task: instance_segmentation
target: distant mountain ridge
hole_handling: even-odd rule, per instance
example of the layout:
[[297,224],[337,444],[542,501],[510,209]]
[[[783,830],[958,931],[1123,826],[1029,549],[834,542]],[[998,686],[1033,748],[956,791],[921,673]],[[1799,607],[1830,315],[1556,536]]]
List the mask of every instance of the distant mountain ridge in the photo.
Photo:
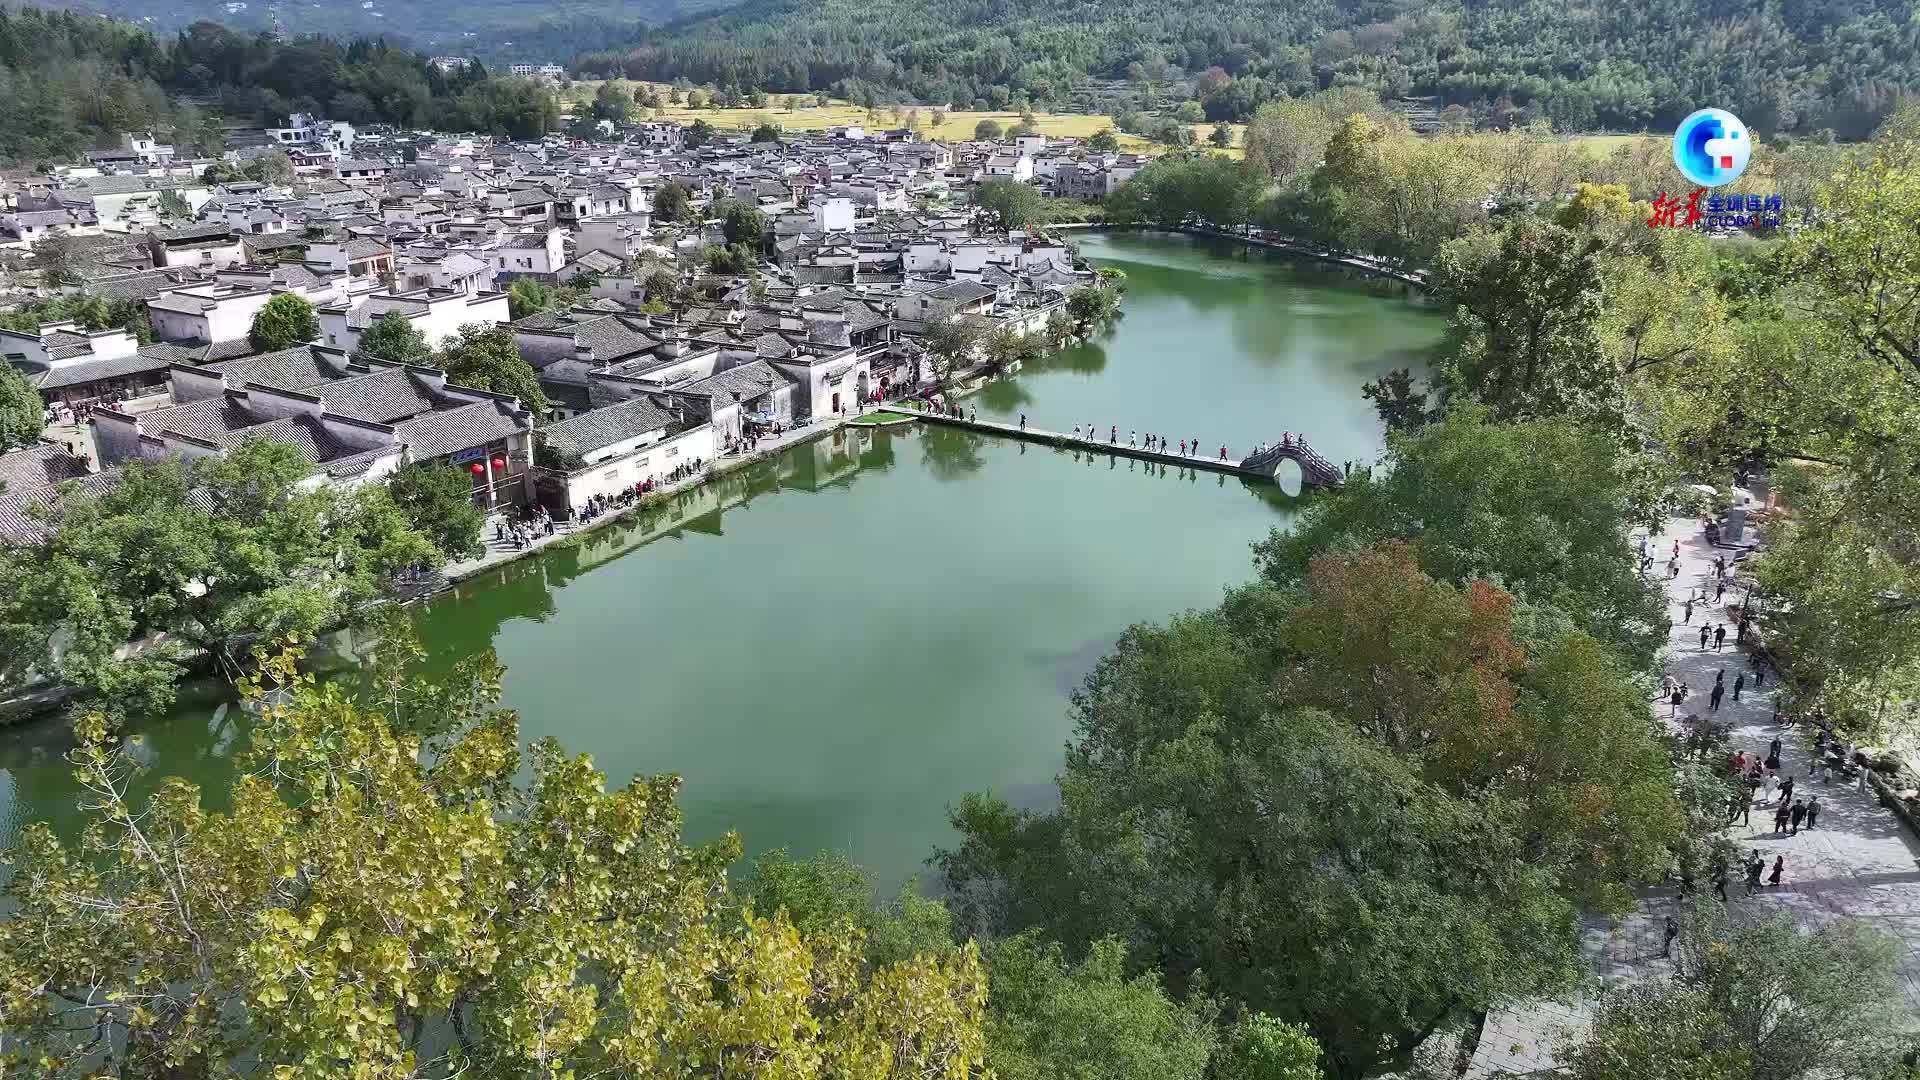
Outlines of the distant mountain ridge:
[[587,70],[784,92],[827,89],[847,98],[1005,107],[1023,97],[1037,104],[1070,102],[1090,81],[1119,80],[1186,92],[1204,77],[1200,95],[1208,119],[1244,119],[1263,99],[1355,84],[1389,97],[1426,97],[1487,113],[1507,108],[1545,117],[1567,130],[1660,128],[1707,104],[1732,109],[1758,131],[1864,135],[1903,97],[1920,89],[1920,24],[1913,0],[1782,0],[1758,5],[1727,0],[1688,0],[1659,4],[1602,4],[1587,0],[1484,0],[1431,4],[1397,0],[920,0],[751,0],[716,12],[684,12],[672,25],[643,28],[629,45],[581,58]]
[[582,52],[619,47],[639,36],[641,23],[662,24],[715,10],[727,0],[464,0],[456,6],[420,0],[123,0],[70,0],[57,6],[126,19],[165,35],[202,20],[245,31],[275,30],[287,36],[319,34],[342,39],[381,36],[432,54],[477,55],[484,60],[533,60],[562,62]]

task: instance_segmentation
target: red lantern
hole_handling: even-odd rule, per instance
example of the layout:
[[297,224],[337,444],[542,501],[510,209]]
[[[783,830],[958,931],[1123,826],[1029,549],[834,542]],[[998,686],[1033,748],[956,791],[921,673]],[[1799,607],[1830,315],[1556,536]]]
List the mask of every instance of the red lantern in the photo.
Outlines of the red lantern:
[[492,459],[492,464],[494,471],[499,472],[505,471],[507,464],[506,458],[497,456]]
[[484,475],[486,471],[485,463],[477,462],[471,466],[472,475],[479,476]]

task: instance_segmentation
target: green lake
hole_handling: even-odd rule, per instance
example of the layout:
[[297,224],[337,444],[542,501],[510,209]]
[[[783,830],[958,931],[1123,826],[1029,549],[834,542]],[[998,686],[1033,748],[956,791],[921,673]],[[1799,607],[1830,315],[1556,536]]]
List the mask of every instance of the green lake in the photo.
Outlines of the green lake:
[[[993,789],[1024,805],[1047,802],[1070,728],[1067,695],[1128,624],[1215,602],[1224,588],[1251,576],[1249,543],[1286,524],[1299,504],[1275,486],[957,432],[914,427],[841,432],[728,476],[637,523],[601,530],[579,548],[524,561],[470,581],[419,609],[423,638],[440,663],[491,645],[507,668],[505,704],[520,711],[524,737],[554,736],[569,750],[589,753],[615,784],[637,773],[679,772],[689,836],[698,841],[735,828],[749,851],[840,849],[890,883],[918,871],[933,847],[950,839],[945,810],[968,790]],[[993,384],[968,404],[1056,431],[1091,423],[1244,451],[1295,430],[1335,463],[1377,455],[1382,429],[1358,388],[1390,367],[1419,363],[1443,329],[1439,314],[1253,250],[1182,236],[1122,234],[1081,236],[1082,253],[1129,276],[1124,318],[1100,337]],[[0,732],[0,846],[36,817],[72,833],[78,814],[58,721]],[[245,726],[213,689],[185,692],[175,715],[139,726],[140,747],[160,772],[218,784]]]

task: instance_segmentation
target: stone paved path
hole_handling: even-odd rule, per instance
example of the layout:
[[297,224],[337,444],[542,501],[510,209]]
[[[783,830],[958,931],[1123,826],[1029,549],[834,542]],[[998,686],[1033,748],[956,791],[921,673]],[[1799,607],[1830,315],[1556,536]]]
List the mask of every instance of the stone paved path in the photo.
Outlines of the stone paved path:
[[[1764,757],[1771,738],[1781,737],[1783,774],[1796,777],[1795,798],[1817,794],[1823,807],[1816,829],[1785,837],[1771,833],[1773,808],[1755,803],[1749,825],[1734,825],[1726,834],[1745,852],[1757,849],[1770,865],[1777,854],[1786,856],[1783,884],[1748,899],[1738,878],[1729,885],[1733,914],[1787,911],[1808,928],[1841,917],[1860,919],[1903,941],[1898,969],[1900,985],[1920,1027],[1920,844],[1897,818],[1851,782],[1837,777],[1825,786],[1807,776],[1813,730],[1797,727],[1783,730],[1772,723],[1773,685],[1753,694],[1751,670],[1733,643],[1741,589],[1729,588],[1721,605],[1696,604],[1691,626],[1684,622],[1683,602],[1691,589],[1706,587],[1711,598],[1714,555],[1735,553],[1707,545],[1697,519],[1673,519],[1650,545],[1654,575],[1665,578],[1665,563],[1675,541],[1680,541],[1680,574],[1666,583],[1673,626],[1665,669],[1694,690],[1680,712],[1708,715],[1708,698],[1716,672],[1724,669],[1727,694],[1714,720],[1733,726],[1729,753],[1742,748]],[[1638,911],[1622,919],[1590,921],[1583,944],[1597,976],[1593,984],[1569,1002],[1538,1002],[1509,1008],[1490,1016],[1467,1075],[1471,1078],[1522,1075],[1559,1067],[1562,1049],[1578,1041],[1590,1021],[1592,994],[1603,986],[1664,975],[1671,969],[1659,958],[1666,916],[1678,904],[1670,889],[1645,895]],[[1718,651],[1698,645],[1701,621],[1727,625],[1727,644]],[[1732,685],[1742,670],[1748,672],[1748,691],[1739,703],[1732,702]]]

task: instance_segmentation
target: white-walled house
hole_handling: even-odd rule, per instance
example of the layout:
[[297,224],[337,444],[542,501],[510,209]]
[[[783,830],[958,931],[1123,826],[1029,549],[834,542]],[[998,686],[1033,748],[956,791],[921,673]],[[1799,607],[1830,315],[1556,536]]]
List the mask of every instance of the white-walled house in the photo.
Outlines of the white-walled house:
[[80,205],[21,210],[0,214],[0,246],[29,247],[50,236],[63,235],[98,235],[102,232],[92,206]]
[[437,348],[464,325],[475,323],[490,325],[507,321],[509,317],[508,297],[503,293],[470,294],[463,291],[425,289],[401,294],[374,294],[363,297],[351,305],[332,305],[316,309],[326,347],[353,351],[358,349],[361,335],[379,319],[390,313],[406,319],[420,332],[430,346]]
[[310,243],[307,250],[307,259],[336,272],[344,272],[350,277],[382,277],[393,271],[394,255],[391,246],[384,242],[370,237],[356,236],[327,239]]
[[566,262],[562,230],[548,227],[529,230],[504,237],[489,254],[493,258],[496,278],[506,280],[518,277],[552,278]]
[[193,266],[213,269],[229,267],[246,260],[241,238],[223,223],[211,223],[178,229],[150,231],[147,236],[147,249],[154,267]]
[[855,204],[851,198],[843,197],[815,198],[810,206],[816,230],[824,233],[849,232],[855,228]]
[[148,300],[148,315],[155,337],[160,341],[213,343],[239,340],[247,337],[254,317],[274,296],[272,289],[240,283],[215,281],[170,290]]
[[595,496],[612,497],[650,480],[661,481],[676,467],[697,459],[710,461],[717,456],[713,425],[687,419],[685,411],[643,394],[551,424],[539,430],[538,439],[547,450],[541,457],[551,463],[536,481],[542,501],[555,510],[577,510]]

